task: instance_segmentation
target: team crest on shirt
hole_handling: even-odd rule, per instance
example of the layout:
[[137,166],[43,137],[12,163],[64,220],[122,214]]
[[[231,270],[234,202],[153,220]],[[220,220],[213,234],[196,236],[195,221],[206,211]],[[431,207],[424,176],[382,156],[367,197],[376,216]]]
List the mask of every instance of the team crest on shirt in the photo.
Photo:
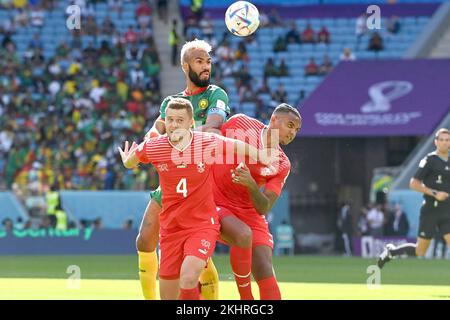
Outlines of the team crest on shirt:
[[436,181],[437,184],[442,184],[443,183],[442,178],[442,176],[440,175],[438,175],[438,179]]
[[168,164],[166,163],[162,163],[157,166],[159,172],[167,172],[168,170]]
[[204,98],[200,100],[198,104],[198,107],[203,110],[205,110],[208,106],[208,100],[205,98]]
[[199,162],[197,165],[197,169],[199,173],[203,173],[205,170],[205,164],[203,162]]
[[446,171],[449,171],[450,169],[447,165],[445,168]]

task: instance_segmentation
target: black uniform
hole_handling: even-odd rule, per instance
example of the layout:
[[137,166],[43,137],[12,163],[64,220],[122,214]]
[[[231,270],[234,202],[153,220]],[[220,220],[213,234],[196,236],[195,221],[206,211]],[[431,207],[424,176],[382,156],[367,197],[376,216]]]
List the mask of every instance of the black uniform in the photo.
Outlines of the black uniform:
[[[424,201],[420,212],[419,237],[426,239],[432,239],[436,231],[438,231],[444,235],[450,233],[450,199],[443,201],[437,201],[433,196],[424,195]],[[450,159],[445,161],[434,152],[429,154],[420,161],[419,168],[414,177],[416,179],[423,182],[426,187],[439,191],[450,193]]]

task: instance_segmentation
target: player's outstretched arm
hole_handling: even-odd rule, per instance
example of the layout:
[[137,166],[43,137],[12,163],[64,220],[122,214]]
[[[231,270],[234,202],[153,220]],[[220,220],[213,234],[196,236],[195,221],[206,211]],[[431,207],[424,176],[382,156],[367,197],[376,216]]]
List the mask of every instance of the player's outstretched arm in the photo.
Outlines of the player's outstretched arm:
[[274,149],[266,149],[260,150],[256,148],[251,145],[239,140],[228,138],[222,138],[229,141],[234,144],[234,153],[241,157],[245,156],[249,157],[255,161],[258,161],[264,165],[271,165],[279,160],[278,154],[278,150]]
[[132,169],[136,167],[139,163],[140,162],[136,155],[135,151],[137,150],[138,146],[134,141],[131,146],[130,148],[129,146],[129,142],[127,141],[126,140],[125,145],[123,151],[119,146],[118,148],[122,161],[124,165],[127,169]]

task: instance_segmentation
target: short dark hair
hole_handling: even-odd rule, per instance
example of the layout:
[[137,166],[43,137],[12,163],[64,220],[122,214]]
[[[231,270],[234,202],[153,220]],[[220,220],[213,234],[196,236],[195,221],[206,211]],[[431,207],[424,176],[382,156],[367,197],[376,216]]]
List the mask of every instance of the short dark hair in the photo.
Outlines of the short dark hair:
[[299,118],[300,122],[302,122],[302,118],[298,110],[292,106],[286,103],[280,103],[275,109],[273,113],[275,114],[280,113],[290,113],[294,115]]
[[437,140],[441,134],[446,134],[450,135],[450,130],[445,128],[441,128],[436,132],[435,136],[435,140]]
[[190,101],[186,99],[182,98],[172,98],[168,103],[166,109],[166,110],[169,108],[176,110],[186,110],[191,119],[192,117],[193,119],[193,107]]

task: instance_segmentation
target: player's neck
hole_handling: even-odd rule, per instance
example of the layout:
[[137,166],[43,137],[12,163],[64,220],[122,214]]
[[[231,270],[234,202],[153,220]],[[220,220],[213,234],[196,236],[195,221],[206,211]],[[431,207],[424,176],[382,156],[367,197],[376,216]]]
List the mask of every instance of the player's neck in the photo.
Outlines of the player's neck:
[[194,95],[204,90],[206,88],[204,87],[199,87],[193,83],[194,82],[189,81],[185,90],[185,93],[188,95]]
[[262,132],[262,145],[266,148],[274,148],[279,146],[279,141],[278,132],[277,130],[273,130],[268,127],[265,127]]
[[193,133],[190,129],[188,133],[189,134],[183,135],[181,139],[176,141],[169,140],[172,146],[181,151],[182,150],[184,150],[191,142]]
[[438,150],[436,150],[436,154],[441,158],[446,161],[448,161],[448,152],[441,152]]

